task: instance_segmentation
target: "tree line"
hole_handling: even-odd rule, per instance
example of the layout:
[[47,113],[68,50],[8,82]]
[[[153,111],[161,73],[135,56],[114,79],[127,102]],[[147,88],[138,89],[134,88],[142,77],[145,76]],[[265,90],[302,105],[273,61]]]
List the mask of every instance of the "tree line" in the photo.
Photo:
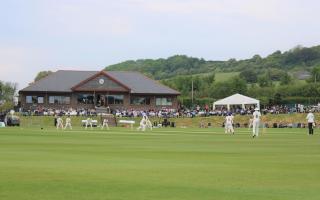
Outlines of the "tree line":
[[13,98],[16,93],[17,89],[17,85],[16,83],[6,82],[0,80],[0,112],[13,108]]
[[254,73],[252,77],[246,81],[255,82],[258,78],[255,74],[263,74],[268,70],[275,73],[274,75],[279,77],[283,72],[294,71],[300,70],[311,71],[313,67],[320,65],[320,45],[310,48],[299,46],[285,52],[277,51],[263,58],[259,55],[255,55],[251,58],[242,60],[230,59],[226,61],[207,61],[202,58],[196,58],[183,55],[177,55],[164,59],[141,59],[134,61],[132,60],[109,66],[104,69],[109,70],[134,71],[138,71],[158,80],[168,79],[180,75],[189,75],[213,72],[240,72],[245,71],[245,73],[252,72]]

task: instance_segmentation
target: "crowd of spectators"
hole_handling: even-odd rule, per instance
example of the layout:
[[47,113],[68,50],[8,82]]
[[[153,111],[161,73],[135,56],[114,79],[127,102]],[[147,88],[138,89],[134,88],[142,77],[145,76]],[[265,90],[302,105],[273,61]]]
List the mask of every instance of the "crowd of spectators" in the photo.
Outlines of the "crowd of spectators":
[[[174,109],[168,109],[164,108],[157,110],[145,110],[123,109],[113,109],[107,108],[107,112],[114,115],[118,117],[140,117],[144,114],[150,117],[168,118],[179,117],[191,117],[189,118],[200,116],[225,116],[231,113],[235,115],[251,115],[254,111],[254,106],[245,109],[237,107],[235,108],[233,107],[228,111],[226,107],[222,107],[214,110],[212,110],[207,106],[202,107],[197,105],[194,109],[190,109],[182,107],[178,110]],[[67,115],[74,116],[96,116],[100,113],[98,108],[94,109],[80,108],[81,109],[65,108],[57,109],[41,107],[37,107],[29,110],[20,110],[20,114],[21,113],[26,116],[30,115],[41,116]],[[299,104],[292,106],[282,105],[270,106],[261,108],[261,114],[280,114],[301,113],[305,113],[312,109],[315,112],[320,112],[320,104],[317,105],[305,106],[301,104]]]

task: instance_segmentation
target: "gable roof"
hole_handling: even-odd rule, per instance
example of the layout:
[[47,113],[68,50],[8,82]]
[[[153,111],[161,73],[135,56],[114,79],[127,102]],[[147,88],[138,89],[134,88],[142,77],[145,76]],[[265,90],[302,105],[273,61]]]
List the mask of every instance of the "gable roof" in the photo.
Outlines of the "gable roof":
[[107,71],[107,73],[130,88],[131,89],[131,93],[144,94],[176,94],[176,95],[180,94],[179,92],[164,85],[163,85],[156,81],[138,72],[122,71]]
[[237,93],[233,95],[217,101],[213,103],[215,104],[213,105],[231,105],[252,104],[259,104],[259,100],[249,97],[242,95]]
[[80,87],[91,81],[100,76],[104,76],[108,78],[115,83],[121,86],[127,90],[130,91],[130,88],[124,84],[108,74],[108,73],[105,72],[107,71],[101,71],[99,72],[85,80],[72,87],[71,90],[76,91],[77,91],[79,87]]
[[72,92],[75,87],[84,82],[91,79],[99,74],[104,74],[112,78],[116,81],[120,83],[124,86],[128,87],[133,94],[164,94],[179,95],[179,92],[161,84],[156,81],[149,78],[140,73],[136,72],[122,71],[76,71],[64,70],[60,70],[53,73],[33,83],[24,89],[20,90],[20,92]]
[[80,82],[89,78],[97,73],[97,71],[80,71],[62,70],[58,70],[58,71],[51,74],[33,83],[27,87],[19,91],[26,92],[28,91],[33,92],[72,92],[71,88]]

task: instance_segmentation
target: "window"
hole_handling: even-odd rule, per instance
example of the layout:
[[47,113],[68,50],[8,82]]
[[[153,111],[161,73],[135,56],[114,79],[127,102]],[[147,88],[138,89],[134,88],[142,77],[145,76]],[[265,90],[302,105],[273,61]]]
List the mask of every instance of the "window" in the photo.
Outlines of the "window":
[[119,105],[123,104],[124,99],[124,95],[107,95],[106,100],[107,98],[107,104],[115,104]]
[[172,98],[156,98],[156,105],[159,106],[172,106]]
[[33,103],[32,100],[32,96],[26,96],[26,103],[30,103],[28,104]]
[[38,104],[36,103],[40,104],[43,104],[44,102],[44,97],[42,96],[26,96],[26,103],[31,104]]
[[49,104],[70,104],[70,97],[64,96],[49,96]]
[[130,102],[132,105],[150,105],[150,97],[131,97]]
[[90,94],[79,94],[77,98],[78,103],[83,104],[94,104],[94,96]]
[[44,102],[44,97],[38,97],[38,99],[37,99],[39,104],[43,104]]

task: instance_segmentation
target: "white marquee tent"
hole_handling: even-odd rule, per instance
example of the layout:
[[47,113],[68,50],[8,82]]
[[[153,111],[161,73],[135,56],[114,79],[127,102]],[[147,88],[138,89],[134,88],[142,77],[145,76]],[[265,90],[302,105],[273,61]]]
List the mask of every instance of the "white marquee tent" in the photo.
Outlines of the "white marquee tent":
[[217,105],[218,106],[227,106],[227,109],[230,110],[230,105],[241,105],[244,110],[246,104],[247,105],[254,105],[258,108],[260,108],[260,101],[256,99],[239,94],[234,94],[234,95],[227,97],[223,99],[217,101],[213,103],[213,109],[215,109]]

